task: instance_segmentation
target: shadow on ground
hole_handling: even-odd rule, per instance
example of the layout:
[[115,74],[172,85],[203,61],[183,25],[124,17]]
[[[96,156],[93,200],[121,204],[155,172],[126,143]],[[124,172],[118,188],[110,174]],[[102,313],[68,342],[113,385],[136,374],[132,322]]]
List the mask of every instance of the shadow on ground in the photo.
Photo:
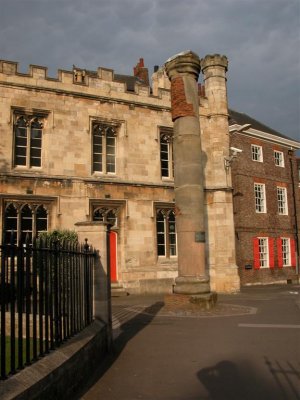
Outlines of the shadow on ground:
[[289,361],[285,363],[276,361],[271,361],[265,357],[265,364],[270,375],[270,380],[266,380],[247,362],[237,364],[228,360],[224,360],[211,367],[201,369],[197,374],[198,378],[209,394],[208,400],[263,400],[267,399],[278,400],[296,400],[300,399],[300,371],[299,366],[292,365]]
[[77,400],[83,397],[86,392],[97,382],[114,363],[122,352],[128,342],[136,335],[148,325],[149,325],[154,318],[156,314],[160,311],[164,304],[163,302],[157,302],[139,311],[141,312],[135,315],[134,317],[126,321],[119,329],[119,333],[117,337],[112,344],[112,348],[110,352],[85,385],[82,391],[73,399]]

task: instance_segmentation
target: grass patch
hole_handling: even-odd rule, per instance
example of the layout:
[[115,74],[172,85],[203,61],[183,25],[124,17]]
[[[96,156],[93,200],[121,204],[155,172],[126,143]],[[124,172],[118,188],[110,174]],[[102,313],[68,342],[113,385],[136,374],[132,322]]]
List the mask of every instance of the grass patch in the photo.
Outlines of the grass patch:
[[[8,335],[5,338],[5,362],[6,360],[5,371],[6,375],[10,374],[11,368],[11,339]],[[22,340],[23,366],[24,366],[26,362],[26,340],[24,339]],[[15,367],[17,370],[18,366],[18,341],[19,340],[15,339]],[[33,356],[33,342],[31,338],[30,340],[30,360],[32,360]],[[1,347],[0,349],[0,357],[2,360]]]

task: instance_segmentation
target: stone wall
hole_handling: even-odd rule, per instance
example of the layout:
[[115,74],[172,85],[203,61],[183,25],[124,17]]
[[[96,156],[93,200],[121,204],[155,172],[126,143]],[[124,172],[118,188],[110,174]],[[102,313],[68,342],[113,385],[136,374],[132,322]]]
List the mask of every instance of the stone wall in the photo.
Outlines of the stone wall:
[[[115,79],[114,71],[102,67],[95,71],[58,71],[57,78],[49,78],[45,67],[30,66],[27,74],[18,72],[16,63],[0,61],[1,102],[0,113],[0,185],[1,199],[0,216],[2,229],[4,200],[35,201],[46,202],[49,212],[49,229],[74,229],[76,223],[92,221],[92,205],[100,201],[109,203],[115,201],[120,209],[118,231],[118,280],[132,292],[155,291],[172,291],[172,283],[177,274],[177,258],[173,257],[167,259],[156,256],[156,235],[155,204],[174,204],[174,184],[172,179],[162,179],[160,171],[160,154],[159,131],[160,127],[172,128],[170,96],[170,86],[163,70],[159,69],[154,77],[153,94],[148,86],[136,84],[133,91],[127,90],[126,84]],[[206,196],[205,217],[208,235],[206,250],[212,288],[219,291],[238,290],[239,286],[235,271],[234,246],[230,233],[233,229],[232,206],[229,177],[225,173],[222,156],[228,154],[228,118],[225,80],[223,75],[222,80],[206,86],[207,98],[202,97],[199,108],[203,151]],[[42,166],[37,168],[13,167],[13,111],[42,112],[44,116],[42,155]],[[116,174],[92,173],[91,124],[93,120],[112,122],[118,126],[116,164]],[[222,109],[222,116],[218,119],[217,112],[208,97],[216,95],[220,98],[219,105]],[[221,237],[215,222],[223,226]],[[225,76],[224,65],[222,72]]]

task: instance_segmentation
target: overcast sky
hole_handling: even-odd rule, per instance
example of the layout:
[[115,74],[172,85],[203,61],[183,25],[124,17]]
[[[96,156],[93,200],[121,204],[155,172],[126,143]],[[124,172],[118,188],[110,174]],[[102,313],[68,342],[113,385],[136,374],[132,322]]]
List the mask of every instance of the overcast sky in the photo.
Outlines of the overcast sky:
[[78,67],[95,70],[100,66],[114,69],[116,73],[132,74],[132,68],[142,56],[151,74],[155,65],[161,65],[171,56],[179,52],[190,49],[199,54],[201,58],[208,54],[221,53],[229,58],[228,85],[229,106],[237,111],[246,113],[285,135],[300,141],[300,0],[0,0],[0,59],[15,61],[19,62],[21,72],[27,72],[29,63],[48,67],[50,76],[55,77],[58,69],[72,69],[73,63]]

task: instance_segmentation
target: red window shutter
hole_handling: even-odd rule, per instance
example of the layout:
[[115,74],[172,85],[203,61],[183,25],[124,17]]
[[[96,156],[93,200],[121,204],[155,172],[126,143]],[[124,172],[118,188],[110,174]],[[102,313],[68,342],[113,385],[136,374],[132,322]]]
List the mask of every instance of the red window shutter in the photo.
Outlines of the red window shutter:
[[274,238],[270,238],[268,239],[269,255],[269,266],[270,268],[274,268]]
[[254,269],[258,269],[260,268],[259,251],[259,239],[257,238],[253,238],[253,246],[254,264]]
[[290,241],[291,258],[291,266],[295,268],[296,266],[296,255],[295,240],[291,238]]
[[281,268],[283,267],[283,262],[282,245],[282,240],[281,238],[277,238],[277,247],[278,263],[278,267]]

